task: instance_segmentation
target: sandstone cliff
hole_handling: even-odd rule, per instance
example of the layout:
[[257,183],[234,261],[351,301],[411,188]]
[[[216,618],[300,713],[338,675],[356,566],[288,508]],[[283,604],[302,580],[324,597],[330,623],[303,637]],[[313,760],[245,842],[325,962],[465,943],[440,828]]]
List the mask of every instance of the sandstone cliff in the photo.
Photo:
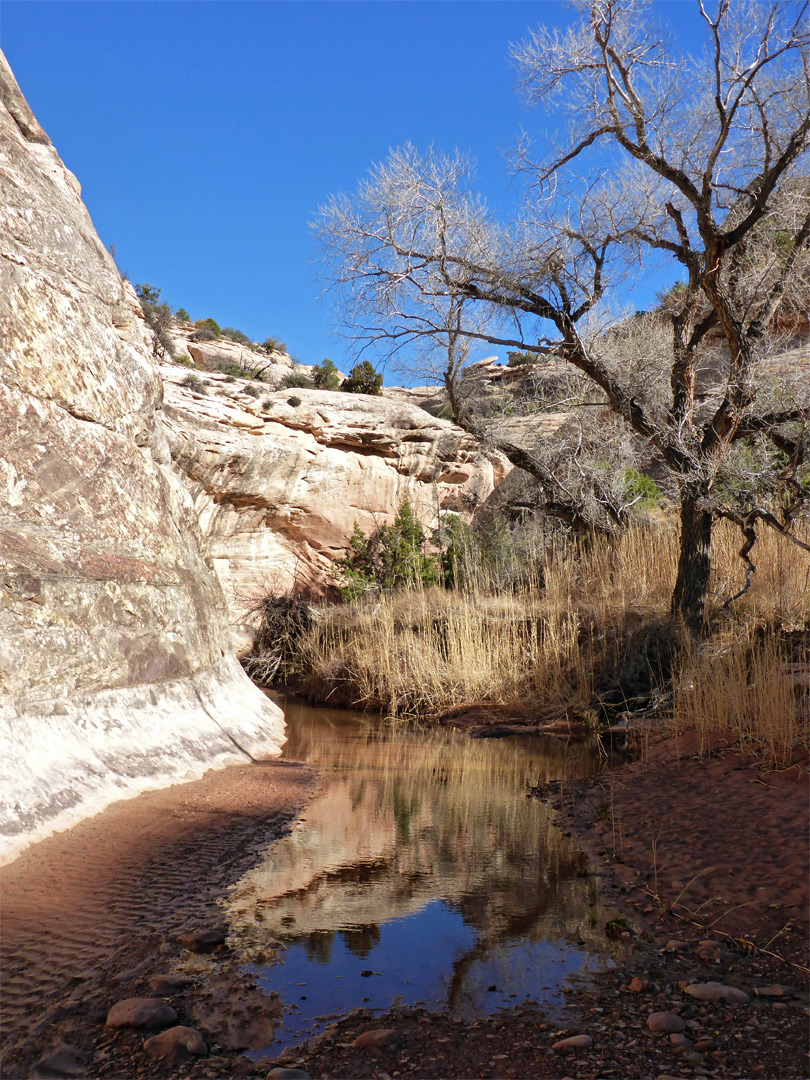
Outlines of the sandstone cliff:
[[0,799],[0,857],[8,858],[37,837],[69,824],[118,797],[204,771],[213,764],[277,752],[284,735],[281,714],[244,676],[230,649],[224,596],[204,550],[190,498],[172,470],[162,411],[162,387],[134,292],[123,284],[82,203],[79,186],[32,115],[0,53],[0,740],[0,770],[5,778]]
[[421,520],[431,527],[442,510],[470,513],[510,468],[502,457],[482,453],[476,442],[451,423],[433,417],[416,405],[383,397],[305,389],[275,390],[277,372],[271,372],[265,385],[210,371],[203,376],[169,364],[163,365],[166,425],[173,462],[192,494],[198,517],[221,577],[234,601],[234,620],[240,620],[239,599],[268,587],[280,590],[294,588],[311,597],[325,594],[334,580],[333,561],[345,552],[356,521],[366,533],[391,520],[406,495]]

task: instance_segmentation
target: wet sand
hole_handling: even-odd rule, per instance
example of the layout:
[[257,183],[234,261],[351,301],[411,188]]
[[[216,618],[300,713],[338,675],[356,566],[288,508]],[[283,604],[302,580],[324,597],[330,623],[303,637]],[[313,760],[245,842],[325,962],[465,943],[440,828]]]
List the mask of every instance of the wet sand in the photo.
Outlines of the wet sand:
[[672,913],[672,929],[701,930],[703,935],[737,939],[755,949],[769,949],[802,966],[807,967],[807,930],[810,917],[810,755],[807,747],[797,747],[790,765],[778,770],[747,752],[729,737],[715,736],[701,755],[695,732],[661,736],[644,747],[641,759],[613,773],[577,784],[551,798],[560,812],[559,823],[567,827],[620,884],[631,907]]
[[[396,1008],[383,1017],[349,1016],[303,1052],[288,1051],[285,1060],[319,1078],[473,1078],[640,1078],[714,1077],[718,1080],[792,1080],[809,1076],[808,989],[808,869],[810,865],[809,768],[807,747],[797,748],[795,764],[778,772],[719,737],[710,756],[698,756],[695,735],[669,735],[650,743],[639,761],[593,779],[546,786],[542,797],[558,810],[558,825],[585,846],[602,878],[601,894],[624,914],[628,952],[616,967],[596,976],[591,984],[572,987],[562,1018],[525,1005],[477,1022]],[[716,981],[746,991],[748,1002],[699,1001],[684,991],[687,985]],[[649,1031],[648,1018],[656,1012],[675,1012],[685,1023],[687,1046]],[[357,1035],[383,1027],[397,1035],[380,1051],[351,1046]],[[552,1051],[553,1043],[575,1034],[589,1036],[592,1044],[566,1053]]]
[[34,845],[0,872],[2,883],[0,954],[2,965],[3,1077],[28,1077],[31,1066],[63,1040],[90,1054],[111,1004],[122,997],[143,996],[145,976],[169,972],[179,948],[174,941],[185,930],[221,926],[222,918],[217,900],[272,840],[282,834],[317,787],[317,776],[307,765],[271,760],[209,772],[197,782],[177,785],[114,804],[102,813]]
[[[393,1010],[385,1018],[351,1014],[313,1044],[284,1056],[314,1077],[578,1077],[763,1077],[781,1080],[808,1075],[807,944],[810,774],[806,749],[797,751],[795,764],[777,772],[719,740],[711,756],[699,758],[690,736],[651,742],[642,760],[589,781],[552,786],[544,795],[559,811],[559,823],[588,849],[603,877],[603,890],[626,913],[630,948],[621,965],[570,993],[562,1019],[526,1005],[477,1022],[412,1010]],[[121,803],[70,831],[39,844],[3,872],[3,996],[6,1077],[29,1076],[31,1064],[65,1040],[86,1052],[88,1077],[136,1078],[266,1076],[272,1063],[255,1064],[223,1051],[175,1069],[146,1059],[142,1034],[105,1034],[104,1017],[115,999],[144,994],[147,976],[173,970],[182,951],[175,940],[182,931],[222,924],[217,899],[291,819],[317,783],[310,769],[294,763],[274,762],[211,773],[202,780]],[[743,1004],[695,1001],[683,988],[693,982],[716,981],[744,989],[751,999]],[[692,1048],[687,1051],[646,1028],[650,1013],[672,1010],[683,1018]],[[395,1039],[381,1050],[350,1047],[358,1033],[383,1027],[395,1029]],[[565,1035],[591,1035],[593,1044],[567,1055],[551,1051],[552,1044]],[[189,995],[171,998],[184,1023],[193,1018],[191,1000],[204,992],[204,977]],[[758,993],[776,983],[782,990],[774,996]],[[226,988],[224,1006],[235,1004]]]

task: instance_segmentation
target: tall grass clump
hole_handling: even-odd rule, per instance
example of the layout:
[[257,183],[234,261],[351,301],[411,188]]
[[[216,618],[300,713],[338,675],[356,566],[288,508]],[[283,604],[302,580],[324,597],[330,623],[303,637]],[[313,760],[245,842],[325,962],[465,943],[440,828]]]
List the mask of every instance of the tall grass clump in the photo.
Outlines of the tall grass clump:
[[810,636],[808,630],[789,632],[758,630],[743,626],[733,635],[728,635],[697,650],[687,648],[675,682],[673,699],[674,713],[679,725],[698,732],[701,752],[711,746],[712,736],[721,735],[752,749],[778,766],[788,766],[797,745],[806,744],[810,730]]
[[[478,705],[536,720],[569,718],[597,726],[627,714],[697,730],[706,746],[711,734],[722,730],[775,760],[786,761],[795,742],[807,739],[810,612],[810,563],[806,554],[767,530],[754,548],[758,568],[747,591],[729,604],[746,580],[739,531],[724,521],[715,529],[710,631],[701,641],[688,636],[669,614],[677,565],[679,536],[674,522],[635,523],[618,537],[572,540],[553,530],[535,529],[478,537],[456,526],[435,555],[435,573],[410,575],[406,587],[386,591],[384,574],[349,602],[328,607],[296,637],[282,667],[309,699],[380,711],[393,718],[432,719]],[[265,639],[279,638],[276,628]]]
[[670,532],[637,526],[616,547],[599,538],[584,545],[541,534],[522,539],[519,560],[493,560],[479,544],[455,552],[454,587],[446,589],[416,581],[403,591],[371,593],[329,610],[299,645],[297,679],[309,697],[370,709],[379,709],[394,717],[436,717],[465,706],[484,705],[509,708],[516,713],[542,718],[573,717],[598,722],[604,710],[617,710],[649,698],[652,686],[670,674],[668,603],[678,552]]

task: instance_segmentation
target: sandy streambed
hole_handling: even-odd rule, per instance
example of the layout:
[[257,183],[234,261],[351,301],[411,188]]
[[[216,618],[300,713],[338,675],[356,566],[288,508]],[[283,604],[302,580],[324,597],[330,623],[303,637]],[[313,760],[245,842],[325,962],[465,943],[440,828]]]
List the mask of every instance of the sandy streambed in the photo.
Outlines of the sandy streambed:
[[[222,915],[217,900],[270,842],[283,833],[316,787],[317,776],[307,765],[273,760],[213,771],[196,782],[174,786],[115,804],[102,813],[33,846],[2,872],[2,980],[3,1074],[6,1078],[27,1077],[33,1065],[64,1040],[84,1053],[89,1075],[98,1075],[92,1057],[111,1003],[123,997],[148,995],[145,977],[171,971],[181,950],[175,939],[184,931],[221,925]],[[128,1076],[126,1069],[108,1075]]]

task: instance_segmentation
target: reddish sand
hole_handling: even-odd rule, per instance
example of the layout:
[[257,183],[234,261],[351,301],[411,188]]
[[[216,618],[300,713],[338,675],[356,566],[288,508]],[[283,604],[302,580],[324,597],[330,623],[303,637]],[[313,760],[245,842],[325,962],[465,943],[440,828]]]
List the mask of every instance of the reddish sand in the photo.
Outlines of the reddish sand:
[[[633,1077],[701,1075],[783,1079],[807,1076],[808,754],[803,750],[790,768],[776,772],[719,743],[711,757],[697,758],[692,738],[653,742],[642,761],[601,777],[564,787],[559,822],[590,850],[633,928],[625,960],[587,986],[570,993],[564,1017],[550,1017],[524,1006],[475,1022],[397,1009],[385,1017],[348,1016],[311,1048],[291,1052],[287,1058],[316,1077],[558,1077]],[[311,770],[292,763],[271,763],[211,773],[202,780],[125,802],[35,847],[4,871],[3,950],[4,1076],[29,1077],[31,1065],[64,1040],[84,1051],[88,1075],[113,1079],[266,1075],[270,1062],[259,1066],[224,1050],[177,1070],[146,1058],[141,1034],[104,1033],[104,1019],[112,1001],[145,993],[147,976],[171,970],[179,954],[178,933],[220,924],[218,898],[286,824],[314,786]],[[647,1030],[647,1018],[654,1011],[675,1009],[685,1019],[694,1048],[708,1046],[688,1062],[681,1048]],[[741,987],[752,997],[746,1004],[703,1003],[683,993],[683,985],[709,979]],[[397,1040],[376,1055],[350,1044],[365,1029],[392,1026]],[[568,1056],[552,1053],[551,1046],[562,1034],[592,1034],[593,1045]],[[192,992],[171,997],[186,1024],[207,987],[200,980]],[[236,1006],[224,955],[218,968],[227,990],[218,996],[232,1012]],[[781,983],[780,997],[760,996],[759,989]],[[548,801],[560,803],[559,786],[553,785]],[[242,1012],[254,1014],[258,1005],[248,1000]]]
[[63,1038],[86,1050],[102,1028],[110,1002],[135,993],[120,973],[139,966],[154,975],[170,967],[171,942],[181,930],[221,924],[217,899],[272,839],[283,832],[312,791],[317,778],[310,768],[295,763],[270,761],[209,772],[200,781],[168,788],[115,804],[70,830],[36,844],[2,872],[2,992],[4,1077],[27,1076],[31,1064]]
[[[716,935],[730,935],[779,952],[786,939],[802,954],[809,914],[810,820],[810,772],[807,747],[798,749],[790,766],[776,771],[726,739],[715,737],[709,754],[699,755],[696,735],[691,733],[665,737],[648,745],[640,760],[612,774],[580,783],[564,794],[562,819],[589,851],[608,865],[640,905],[668,908],[687,926],[692,925]],[[806,953],[793,958],[806,966]]]

